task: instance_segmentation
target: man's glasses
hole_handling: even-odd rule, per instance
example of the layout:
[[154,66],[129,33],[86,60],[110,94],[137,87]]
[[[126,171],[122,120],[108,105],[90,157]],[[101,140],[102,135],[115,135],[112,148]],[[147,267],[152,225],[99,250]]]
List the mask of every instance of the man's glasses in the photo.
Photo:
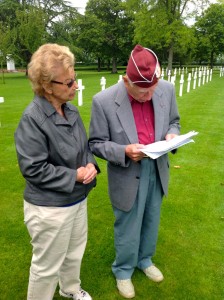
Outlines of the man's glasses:
[[67,85],[68,88],[71,88],[73,85],[75,81],[76,83],[76,77],[75,79],[71,79],[69,83],[65,83],[53,80],[50,82],[53,83],[64,85]]

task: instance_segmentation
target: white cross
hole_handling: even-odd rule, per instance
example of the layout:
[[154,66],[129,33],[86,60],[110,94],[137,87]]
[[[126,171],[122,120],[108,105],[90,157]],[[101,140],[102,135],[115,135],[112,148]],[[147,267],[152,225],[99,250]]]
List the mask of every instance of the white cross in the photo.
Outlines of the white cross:
[[209,69],[207,69],[206,76],[206,83],[208,83],[209,79]]
[[102,77],[100,81],[101,89],[101,90],[105,90],[106,82],[106,78],[104,77]]
[[179,96],[182,96],[183,88],[184,78],[184,74],[181,74],[180,85]]
[[187,92],[190,92],[190,88],[191,78],[191,73],[188,73],[188,80],[187,78],[188,83],[187,88]]
[[196,70],[194,74],[194,78],[193,89],[197,88],[196,87],[197,76],[197,72]]
[[171,81],[170,81],[174,86],[175,84],[175,79],[176,79],[175,75],[173,76],[171,76]]
[[78,106],[82,106],[83,102],[83,94],[82,92],[85,88],[86,87],[82,85],[82,79],[78,79]]
[[199,73],[198,77],[199,76],[198,84],[198,87],[202,86],[201,85],[201,83],[202,71],[200,69]]
[[168,80],[170,83],[171,77],[171,70],[168,70]]
[[[0,97],[0,103],[4,103],[4,97]],[[1,119],[0,121],[0,128],[1,126]]]
[[210,82],[212,79],[212,75],[213,71],[214,70],[210,69]]
[[204,86],[205,82],[206,70],[207,69],[204,69],[202,76],[202,83]]

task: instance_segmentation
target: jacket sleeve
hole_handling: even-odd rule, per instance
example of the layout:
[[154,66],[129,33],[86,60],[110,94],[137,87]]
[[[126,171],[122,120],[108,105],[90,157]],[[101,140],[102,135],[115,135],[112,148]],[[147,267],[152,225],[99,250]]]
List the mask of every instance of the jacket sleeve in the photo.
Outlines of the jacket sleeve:
[[24,178],[32,184],[40,187],[44,189],[48,189],[60,192],[64,192],[71,193],[74,189],[76,178],[76,170],[70,169],[70,168],[58,165],[58,166],[52,164],[48,162],[48,143],[47,138],[43,131],[42,131],[41,127],[35,119],[29,115],[25,114],[22,118],[15,133],[15,138],[16,148],[19,166],[22,174]]
[[109,128],[110,125],[109,122],[113,123],[113,126],[115,126],[116,122],[115,120],[110,120],[112,119],[111,115],[108,116],[101,104],[95,96],[92,103],[92,112],[89,133],[89,145],[92,152],[97,156],[108,161],[113,164],[125,167],[130,163],[127,164],[125,154],[125,149],[126,145],[115,142],[111,140],[111,134],[112,128]]

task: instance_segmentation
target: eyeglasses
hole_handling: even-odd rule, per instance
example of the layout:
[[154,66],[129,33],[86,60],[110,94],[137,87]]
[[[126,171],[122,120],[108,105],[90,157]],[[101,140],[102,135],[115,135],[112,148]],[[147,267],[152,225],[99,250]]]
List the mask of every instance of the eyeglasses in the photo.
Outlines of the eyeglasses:
[[65,83],[53,80],[50,82],[53,83],[64,85],[67,85],[68,88],[71,88],[73,85],[75,81],[76,83],[76,77],[75,79],[71,79],[69,83]]

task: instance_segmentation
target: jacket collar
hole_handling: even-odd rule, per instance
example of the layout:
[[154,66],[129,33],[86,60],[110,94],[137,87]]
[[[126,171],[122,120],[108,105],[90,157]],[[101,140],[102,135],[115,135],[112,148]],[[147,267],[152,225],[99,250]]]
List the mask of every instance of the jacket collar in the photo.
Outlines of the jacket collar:
[[56,110],[52,105],[45,97],[41,97],[37,95],[35,95],[33,102],[39,107],[40,107],[43,112],[49,117],[54,114],[55,114],[55,124],[67,124],[73,125],[77,119],[78,117],[78,110],[75,106],[68,102],[64,104],[65,115],[66,115],[67,120],[56,114]]

